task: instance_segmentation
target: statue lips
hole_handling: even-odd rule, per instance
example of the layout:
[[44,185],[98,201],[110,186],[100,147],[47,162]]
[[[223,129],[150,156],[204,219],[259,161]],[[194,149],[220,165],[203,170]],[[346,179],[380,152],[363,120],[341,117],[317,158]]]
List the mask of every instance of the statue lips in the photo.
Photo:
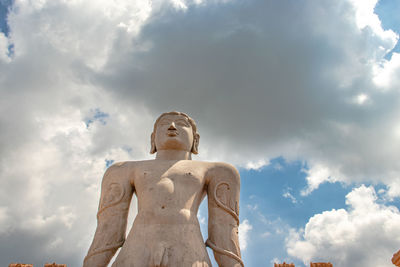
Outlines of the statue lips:
[[178,131],[176,129],[172,130],[169,129],[167,133],[168,136],[170,137],[174,137],[179,135]]

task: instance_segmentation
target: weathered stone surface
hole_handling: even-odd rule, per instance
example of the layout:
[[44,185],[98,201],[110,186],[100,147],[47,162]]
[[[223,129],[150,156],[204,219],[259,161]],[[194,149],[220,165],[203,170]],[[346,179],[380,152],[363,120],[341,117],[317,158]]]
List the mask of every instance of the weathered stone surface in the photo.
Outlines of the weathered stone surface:
[[[243,266],[238,240],[240,179],[238,171],[231,165],[218,162],[205,162],[191,160],[191,153],[198,154],[199,136],[195,122],[184,113],[171,112],[163,114],[156,120],[151,138],[151,153],[156,153],[155,160],[121,162],[113,165],[106,172],[103,178],[99,208],[97,216],[98,222],[93,242],[84,261],[84,267],[106,267],[119,247],[122,247],[112,267],[183,266],[212,266],[206,249],[206,245],[213,249],[216,261],[220,267],[230,267]],[[201,234],[197,214],[198,207],[206,195],[208,196],[209,220],[208,231],[209,237],[205,244]],[[129,235],[125,237],[129,206],[133,193],[138,197],[138,212]]]
[[400,250],[394,254],[393,255],[392,259],[392,263],[397,266],[400,267]]
[[294,267],[296,266],[292,263],[289,264],[289,263],[284,262],[280,264],[276,263],[274,263],[274,267]]
[[29,264],[16,263],[12,263],[8,265],[10,266],[8,267],[33,267],[33,265]]
[[311,261],[310,266],[311,267],[333,267],[333,266],[332,264],[328,262],[329,263],[318,262],[320,263],[312,263]]

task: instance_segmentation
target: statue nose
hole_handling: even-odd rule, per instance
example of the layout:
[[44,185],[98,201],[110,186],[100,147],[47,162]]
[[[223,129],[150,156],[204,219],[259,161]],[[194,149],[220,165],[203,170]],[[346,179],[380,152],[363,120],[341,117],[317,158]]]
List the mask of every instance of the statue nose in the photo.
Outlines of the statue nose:
[[169,127],[168,130],[176,130],[175,124],[176,123],[172,122]]

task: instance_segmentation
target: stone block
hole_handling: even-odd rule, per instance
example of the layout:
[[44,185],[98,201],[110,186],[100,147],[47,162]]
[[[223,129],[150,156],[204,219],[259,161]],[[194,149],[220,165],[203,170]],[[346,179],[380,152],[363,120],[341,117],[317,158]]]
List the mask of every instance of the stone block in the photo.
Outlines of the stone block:
[[294,267],[296,266],[292,263],[288,264],[290,263],[286,263],[284,262],[280,264],[278,263],[274,263],[274,267]]
[[392,263],[397,266],[400,267],[400,250],[394,254],[392,258]]
[[310,262],[310,267],[332,267],[334,266],[330,263],[325,263],[321,262],[315,263]]

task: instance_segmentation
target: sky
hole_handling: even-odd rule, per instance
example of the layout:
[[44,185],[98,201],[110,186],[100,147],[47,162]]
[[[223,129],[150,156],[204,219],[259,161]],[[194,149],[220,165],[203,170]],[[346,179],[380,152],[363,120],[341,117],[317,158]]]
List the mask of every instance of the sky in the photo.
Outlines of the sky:
[[[272,266],[274,262],[293,262],[297,266],[309,266],[309,262],[331,262],[336,267],[390,267],[392,255],[400,249],[400,15],[400,2],[396,0],[247,0],[136,0],[0,0],[0,265],[5,266],[14,261],[42,266],[46,262],[55,262],[73,267],[80,267],[94,235],[101,180],[107,166],[120,161],[150,159],[150,136],[155,119],[163,112],[177,110],[188,114],[196,121],[200,135],[199,154],[192,159],[229,162],[237,167],[241,176],[240,221],[240,244],[245,267]],[[198,214],[203,236],[207,236],[207,205],[203,203]],[[137,205],[133,199],[129,221],[133,221]]]

